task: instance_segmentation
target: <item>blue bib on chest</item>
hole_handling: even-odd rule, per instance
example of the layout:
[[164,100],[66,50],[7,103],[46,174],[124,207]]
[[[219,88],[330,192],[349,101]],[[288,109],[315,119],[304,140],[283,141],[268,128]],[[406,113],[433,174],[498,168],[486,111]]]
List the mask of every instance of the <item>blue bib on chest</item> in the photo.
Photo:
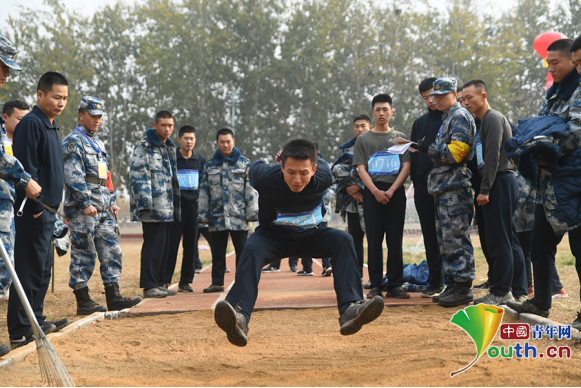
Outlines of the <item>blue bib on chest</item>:
[[298,213],[292,212],[285,212],[277,210],[277,219],[272,224],[287,228],[288,229],[301,232],[317,226],[323,221],[322,208],[322,204],[320,204],[314,209]]
[[199,175],[197,170],[183,169],[177,169],[180,190],[198,190]]
[[399,155],[389,153],[389,151],[380,151],[370,156],[368,163],[368,171],[369,175],[373,176],[390,175],[398,175],[400,168],[400,160]]

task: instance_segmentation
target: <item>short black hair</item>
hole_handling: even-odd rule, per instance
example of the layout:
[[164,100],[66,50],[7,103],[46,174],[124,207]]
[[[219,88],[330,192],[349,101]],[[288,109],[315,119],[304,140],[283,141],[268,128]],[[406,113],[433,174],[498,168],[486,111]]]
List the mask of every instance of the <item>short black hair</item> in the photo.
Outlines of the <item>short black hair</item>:
[[555,41],[548,46],[547,51],[547,52],[550,51],[559,52],[559,55],[565,58],[571,58],[571,48],[574,42],[570,39],[566,38],[564,39],[560,39]]
[[196,131],[194,127],[190,125],[183,125],[179,130],[178,137],[180,138],[186,133],[194,133],[195,136]]
[[462,86],[457,86],[457,93],[462,92],[464,87]]
[[10,118],[16,109],[23,110],[30,110],[30,109],[29,105],[25,102],[17,99],[18,100],[13,100],[6,102],[3,106],[2,114],[6,114]]
[[435,77],[431,77],[424,79],[419,85],[418,89],[420,94],[431,89],[433,89],[433,83],[438,79]]
[[368,115],[363,114],[359,114],[361,115],[357,115],[353,120],[353,124],[358,121],[363,120],[367,121],[370,125],[371,124],[371,120]]
[[487,89],[486,85],[484,81],[479,79],[474,79],[469,81],[463,85],[462,89],[466,88],[470,86],[474,86],[475,88],[485,92],[487,93]]
[[293,138],[286,143],[283,148],[280,157],[283,167],[285,162],[288,157],[299,160],[304,160],[309,159],[312,163],[313,167],[316,163],[317,159],[317,148],[315,143],[307,139],[303,139]]
[[573,53],[580,49],[581,49],[581,35],[574,40],[570,48],[570,52]]
[[379,94],[375,96],[374,96],[372,100],[372,109],[374,109],[375,104],[378,103],[382,103],[386,102],[390,104],[391,107],[393,107],[392,98],[387,94]]
[[216,141],[218,141],[219,137],[219,136],[223,136],[230,135],[234,138],[234,134],[232,130],[230,128],[226,128],[226,127],[218,130],[216,136]]
[[57,72],[47,72],[41,76],[38,83],[37,87],[37,91],[42,91],[45,95],[52,90],[54,85],[60,85],[67,86],[69,85],[67,79],[61,74]]
[[173,119],[173,118],[172,114],[169,111],[163,110],[157,113],[155,117],[155,122],[159,122],[160,119]]

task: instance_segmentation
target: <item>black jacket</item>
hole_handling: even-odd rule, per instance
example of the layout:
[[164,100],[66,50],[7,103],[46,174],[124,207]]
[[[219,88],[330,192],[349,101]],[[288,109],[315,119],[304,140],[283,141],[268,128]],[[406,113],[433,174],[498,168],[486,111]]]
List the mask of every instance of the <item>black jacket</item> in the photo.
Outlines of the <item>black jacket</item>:
[[[443,112],[438,110],[432,110],[428,108],[428,112],[415,120],[413,124],[410,139],[411,141],[416,142],[422,139],[430,143],[434,143],[443,120],[442,121]],[[412,152],[411,155],[411,167],[410,176],[412,181],[415,186],[420,185],[427,185],[428,176],[434,165],[434,164],[428,154],[416,152]]]
[[[16,158],[20,161],[24,168],[43,189],[37,199],[53,209],[58,209],[63,196],[64,180],[64,165],[60,138],[58,132],[59,128],[54,120],[52,125],[47,116],[38,106],[34,106],[32,111],[21,119],[15,129],[13,151]],[[37,214],[46,209],[32,199],[25,204],[32,214]],[[26,195],[23,189],[18,189],[15,209],[18,209]]]
[[[301,192],[297,193],[291,191],[284,179],[280,164],[271,165],[261,160],[252,163],[249,167],[249,177],[251,185],[259,194],[259,208],[258,217],[261,226],[269,227],[271,223],[277,219],[277,211],[298,213],[312,210],[322,204],[322,199],[326,189],[331,185],[333,180],[331,171],[329,167],[326,163],[318,163],[316,171],[308,184]],[[326,211],[323,207],[323,217]]]
[[[177,159],[177,163],[178,175],[180,170],[196,170],[198,173],[198,183],[202,175],[202,171],[206,160],[202,155],[192,150],[192,155],[189,159],[185,159],[178,148],[176,151]],[[182,208],[189,205],[197,201],[199,197],[199,190],[189,190],[181,189],[180,192],[181,194]]]

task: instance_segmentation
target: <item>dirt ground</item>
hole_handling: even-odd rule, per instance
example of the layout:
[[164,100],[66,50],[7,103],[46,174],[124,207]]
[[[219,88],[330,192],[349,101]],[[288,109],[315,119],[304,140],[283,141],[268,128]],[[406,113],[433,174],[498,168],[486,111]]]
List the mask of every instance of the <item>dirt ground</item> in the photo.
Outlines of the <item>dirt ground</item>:
[[[572,346],[572,359],[507,359],[492,359],[485,355],[469,370],[453,378],[449,377],[450,372],[465,367],[475,356],[475,348],[469,337],[459,328],[448,322],[456,309],[443,309],[436,306],[385,308],[382,316],[355,335],[344,337],[338,333],[337,311],[333,308],[301,310],[261,311],[255,313],[249,327],[249,344],[242,349],[228,343],[224,333],[214,324],[212,311],[208,310],[190,313],[133,318],[99,322],[55,342],[54,346],[77,386],[578,386],[581,379],[581,345],[572,341],[560,341],[558,345]],[[24,361],[1,372],[3,385],[32,385],[40,380],[36,352]],[[543,351],[549,345],[549,341],[532,341]],[[495,340],[493,344],[497,346],[514,342]]]

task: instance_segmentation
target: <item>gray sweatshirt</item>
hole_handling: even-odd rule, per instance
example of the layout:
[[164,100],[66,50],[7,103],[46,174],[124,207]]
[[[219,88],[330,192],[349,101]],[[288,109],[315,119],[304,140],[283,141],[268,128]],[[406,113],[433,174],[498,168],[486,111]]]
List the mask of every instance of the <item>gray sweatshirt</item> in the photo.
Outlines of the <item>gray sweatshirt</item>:
[[482,146],[482,152],[484,165],[480,170],[482,181],[480,190],[480,194],[489,195],[491,187],[494,183],[497,173],[506,172],[514,172],[514,168],[508,159],[504,151],[503,147],[507,140],[512,137],[512,133],[510,125],[507,119],[499,112],[489,108],[483,117],[479,135]]

